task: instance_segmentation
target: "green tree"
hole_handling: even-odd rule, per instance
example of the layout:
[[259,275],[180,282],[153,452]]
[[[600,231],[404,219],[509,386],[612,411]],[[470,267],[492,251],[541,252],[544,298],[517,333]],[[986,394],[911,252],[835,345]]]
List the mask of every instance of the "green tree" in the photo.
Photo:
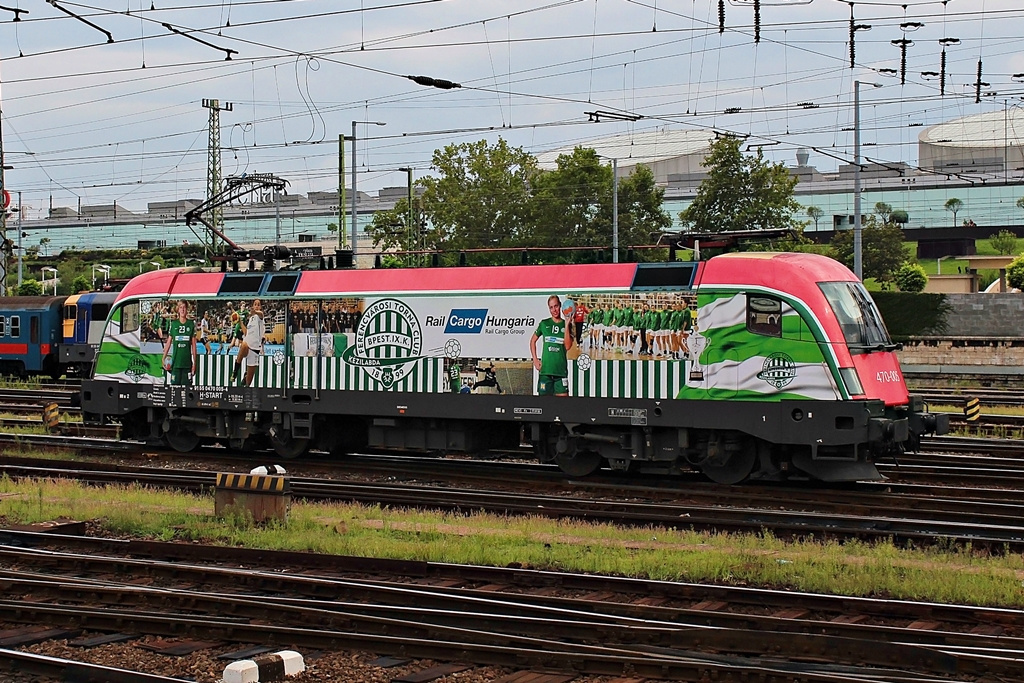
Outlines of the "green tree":
[[761,150],[754,156],[745,156],[740,149],[741,139],[729,136],[720,138],[712,143],[710,152],[702,163],[708,170],[708,176],[701,183],[693,201],[679,216],[681,222],[700,232],[715,232],[760,229],[798,229],[801,225],[792,216],[801,208],[792,195],[798,179],[790,175],[783,164],[771,164],[765,161]]
[[[544,246],[575,247],[597,245],[611,245],[613,241],[615,191],[612,169],[601,161],[594,149],[578,148],[572,154],[559,156],[556,170],[540,172],[534,179],[534,219],[529,243]],[[618,230],[620,253],[632,245],[649,244],[671,226],[671,216],[662,208],[664,189],[657,186],[652,170],[645,166],[637,165],[628,177],[620,179],[617,190]],[[584,257],[576,253],[549,257],[544,260],[580,260]],[[652,256],[645,253],[639,257]]]
[[957,223],[957,213],[964,207],[964,201],[954,197],[947,200],[944,205],[945,210],[952,213],[953,217],[953,227],[956,227]]
[[449,145],[433,153],[432,164],[438,176],[425,176],[418,181],[424,188],[422,199],[423,212],[435,231],[436,244],[431,246],[447,251],[476,247],[498,248],[520,245],[532,212],[531,183],[538,171],[535,157],[520,148],[512,148],[502,138],[491,147],[484,141]]
[[[904,236],[898,225],[891,223],[880,223],[875,215],[866,216],[862,224],[862,265],[864,278],[874,278],[884,284],[892,282],[898,269],[909,260],[908,248],[903,243]],[[853,230],[845,230],[837,232],[831,243],[834,257],[852,270],[854,266]]]
[[1013,260],[1007,267],[1007,281],[1010,287],[1020,290],[1024,290],[1024,254]]
[[63,258],[57,265],[57,271],[56,276],[59,281],[57,293],[65,295],[76,293],[82,290],[73,288],[76,278],[81,277],[85,278],[85,289],[88,290],[91,282],[89,268],[78,255],[73,257]]
[[997,253],[1003,255],[1011,255],[1017,253],[1018,249],[1018,239],[1012,231],[1006,230],[1001,230],[998,234],[990,236],[990,243]]
[[41,284],[36,279],[25,279],[18,288],[17,294],[20,296],[39,296],[43,294]]
[[339,228],[338,224],[334,222],[329,222],[327,225],[328,232],[333,234],[337,232]]
[[[657,185],[654,174],[649,167],[641,164],[634,167],[629,176],[620,180],[618,190],[619,236],[620,247],[655,243],[662,233],[670,229],[672,225],[671,215],[663,209],[664,188]],[[660,254],[657,260],[663,260]],[[647,256],[655,257],[652,253]]]
[[901,225],[906,225],[910,219],[908,212],[901,209],[891,211],[889,218],[889,222]]
[[879,216],[883,223],[890,223],[890,217],[893,211],[892,205],[884,202],[877,202],[874,207],[874,213]]
[[1024,210],[1024,197],[1020,197],[1016,202],[1017,209],[1018,208]]
[[84,274],[80,274],[73,279],[71,285],[71,293],[87,291],[91,291],[92,287],[91,278]]
[[595,150],[577,146],[572,153],[559,155],[555,169],[538,173],[532,179],[532,198],[534,203],[529,240],[533,245],[549,247],[575,245],[610,245],[612,241],[612,202],[613,186],[612,169],[601,161]]
[[[421,224],[414,216],[411,220],[406,198],[397,201],[393,209],[375,213],[371,224],[366,228],[366,232],[377,246],[384,251],[396,250],[403,251],[421,251],[440,247],[441,235],[432,228]],[[418,258],[414,256],[406,259],[410,266],[416,264]],[[389,267],[394,267],[402,261],[396,257]],[[416,221],[410,226],[410,220]]]
[[920,264],[914,263],[904,263],[896,272],[894,276],[894,281],[899,290],[903,292],[910,292],[915,293],[923,291],[927,284],[928,278],[924,269]]
[[816,231],[818,230],[818,226],[820,218],[824,217],[824,211],[820,207],[814,206],[808,206],[806,210],[806,215],[814,221]]
[[47,237],[39,239],[39,245],[42,250],[44,256],[48,255],[47,254],[48,245],[51,243],[51,239]]

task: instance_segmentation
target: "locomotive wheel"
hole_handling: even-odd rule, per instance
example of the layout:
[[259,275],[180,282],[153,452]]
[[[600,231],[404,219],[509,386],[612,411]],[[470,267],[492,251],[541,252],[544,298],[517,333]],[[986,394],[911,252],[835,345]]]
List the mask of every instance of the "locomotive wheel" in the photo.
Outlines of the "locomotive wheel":
[[746,479],[752,472],[757,459],[755,448],[748,447],[721,456],[704,460],[700,466],[703,473],[716,483],[731,485],[736,484]]
[[172,429],[166,432],[164,437],[170,447],[179,452],[185,453],[193,451],[200,444],[200,437],[194,432],[172,426]]
[[562,471],[572,476],[581,477],[590,475],[599,469],[603,460],[602,456],[596,451],[588,450],[579,450],[571,454],[559,454],[555,456],[555,462]]
[[294,438],[288,433],[280,433],[275,431],[271,431],[270,436],[270,441],[273,448],[277,455],[285,459],[291,459],[299,457],[305,454],[308,450],[310,443],[309,438]]

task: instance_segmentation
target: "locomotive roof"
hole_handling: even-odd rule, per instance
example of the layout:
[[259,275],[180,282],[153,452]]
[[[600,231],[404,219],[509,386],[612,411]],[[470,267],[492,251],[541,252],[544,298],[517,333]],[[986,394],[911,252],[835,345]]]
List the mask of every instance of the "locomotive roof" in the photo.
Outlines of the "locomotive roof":
[[572,293],[592,291],[624,291],[659,288],[689,289],[702,264],[691,262],[670,263],[576,264],[572,265],[459,267],[415,269],[293,271],[227,273],[211,272],[185,272],[181,269],[161,269],[134,278],[121,293],[121,298],[142,296],[241,297],[284,295],[311,296],[372,296],[382,294],[430,294],[508,292]]
[[716,284],[756,285],[775,288],[798,277],[811,283],[857,280],[852,272],[845,266],[832,258],[812,253],[782,252],[739,252],[720,255],[710,259],[701,277],[701,285]]
[[243,298],[285,296],[370,296],[410,294],[509,293],[548,293],[621,292],[665,289],[685,290],[697,285],[756,286],[772,289],[787,289],[798,296],[818,282],[856,280],[855,276],[843,265],[828,257],[802,253],[745,252],[717,256],[705,262],[590,264],[522,266],[498,266],[403,269],[294,271],[225,273],[163,269],[138,276],[125,287],[119,298],[146,296]]

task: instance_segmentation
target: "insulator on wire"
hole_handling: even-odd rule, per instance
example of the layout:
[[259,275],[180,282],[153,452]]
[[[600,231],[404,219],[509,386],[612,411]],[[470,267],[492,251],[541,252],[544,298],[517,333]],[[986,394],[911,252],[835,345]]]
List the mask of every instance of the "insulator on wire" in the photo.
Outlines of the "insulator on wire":
[[944,95],[945,84],[946,76],[946,52],[944,48],[941,53],[940,60],[940,95]]
[[725,32],[725,0],[719,0],[718,5],[719,32],[720,34]]
[[977,76],[975,85],[976,87],[976,98],[975,103],[980,103],[981,101],[982,71],[982,60],[979,59],[977,67]]
[[754,0],[754,42],[759,43],[760,39],[761,17],[761,5],[760,0]]
[[894,40],[890,41],[892,45],[898,46],[901,51],[901,58],[900,79],[901,85],[905,85],[907,48],[914,45],[914,41],[904,38],[902,39]]
[[855,23],[853,12],[853,4],[851,3],[850,7],[851,11],[849,25],[849,43],[850,65],[851,69],[855,67]]

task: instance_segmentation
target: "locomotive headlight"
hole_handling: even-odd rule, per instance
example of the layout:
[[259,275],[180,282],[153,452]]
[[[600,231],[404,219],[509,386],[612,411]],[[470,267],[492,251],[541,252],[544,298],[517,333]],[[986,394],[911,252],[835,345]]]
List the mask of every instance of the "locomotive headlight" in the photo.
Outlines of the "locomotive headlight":
[[855,368],[849,367],[840,368],[840,373],[843,381],[848,391],[851,396],[863,395],[864,391]]

